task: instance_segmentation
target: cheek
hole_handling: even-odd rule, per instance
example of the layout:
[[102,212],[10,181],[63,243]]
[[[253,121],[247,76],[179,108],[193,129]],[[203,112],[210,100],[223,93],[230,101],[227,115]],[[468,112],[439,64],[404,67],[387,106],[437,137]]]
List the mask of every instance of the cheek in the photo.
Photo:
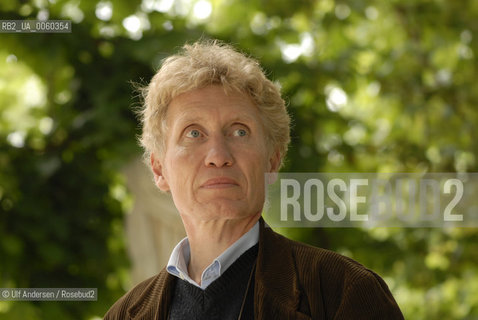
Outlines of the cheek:
[[167,178],[172,187],[176,189],[180,192],[185,192],[187,186],[190,186],[195,175],[195,171],[193,159],[190,159],[190,154],[186,152],[178,152],[173,156],[168,159],[168,174]]
[[268,172],[268,162],[265,158],[263,153],[255,152],[247,155],[248,160],[245,164],[246,167],[244,168],[248,174],[248,179],[250,179],[251,183],[255,190],[259,187],[263,185],[264,181],[264,176],[265,172]]

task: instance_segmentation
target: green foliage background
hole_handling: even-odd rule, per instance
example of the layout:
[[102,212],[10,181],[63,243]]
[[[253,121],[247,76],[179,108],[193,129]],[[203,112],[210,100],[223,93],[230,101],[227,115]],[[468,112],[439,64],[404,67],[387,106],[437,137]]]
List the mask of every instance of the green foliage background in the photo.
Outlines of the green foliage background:
[[[118,169],[141,152],[134,141],[139,129],[131,108],[138,103],[129,80],[146,84],[163,59],[187,41],[192,42],[204,36],[223,39],[259,59],[271,78],[280,82],[294,120],[292,143],[284,172],[466,172],[477,171],[478,77],[478,1],[414,0],[359,0],[355,1],[313,0],[287,1],[283,0],[137,1],[12,0],[0,2],[0,19],[32,19],[46,15],[51,19],[73,19],[73,32],[69,34],[0,34],[0,287],[98,287],[99,302],[0,302],[0,319],[97,319],[124,292],[128,282],[128,262],[125,251],[122,219],[131,202]],[[348,255],[375,270],[386,279],[407,319],[478,319],[478,231],[474,229],[301,229],[284,231],[295,238]],[[105,5],[112,7],[112,17],[105,21],[98,18],[95,11]],[[140,21],[140,30],[132,33],[125,28],[124,21]],[[203,20],[195,9],[208,8],[207,3],[212,5],[212,13]]]

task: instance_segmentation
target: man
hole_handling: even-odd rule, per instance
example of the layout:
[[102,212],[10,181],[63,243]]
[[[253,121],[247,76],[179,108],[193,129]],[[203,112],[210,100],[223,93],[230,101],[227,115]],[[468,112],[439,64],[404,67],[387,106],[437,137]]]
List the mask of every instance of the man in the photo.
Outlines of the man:
[[404,319],[386,284],[378,275],[350,259],[326,250],[309,246],[284,238],[267,227],[261,216],[265,198],[265,173],[278,171],[290,140],[289,133],[290,119],[279,90],[264,74],[257,62],[219,42],[199,42],[184,46],[182,53],[167,58],[145,91],[145,103],[142,112],[143,132],[141,140],[151,165],[156,185],[164,192],[170,192],[183,222],[187,235],[174,249],[168,264],[159,274],[139,284],[114,304],[104,319]]

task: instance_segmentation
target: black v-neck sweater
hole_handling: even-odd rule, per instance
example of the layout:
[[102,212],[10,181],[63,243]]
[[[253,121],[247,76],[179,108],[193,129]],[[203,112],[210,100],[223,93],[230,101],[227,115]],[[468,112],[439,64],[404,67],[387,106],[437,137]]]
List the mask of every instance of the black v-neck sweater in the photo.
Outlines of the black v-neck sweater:
[[256,244],[244,253],[217,279],[213,282],[204,290],[184,280],[177,278],[172,303],[170,307],[169,316],[169,320],[207,320],[237,320],[244,300],[245,298],[245,303],[241,318],[241,320],[250,319],[254,319],[254,309],[253,305],[254,289],[254,275],[252,275],[251,283],[247,292],[247,298],[245,295],[249,280],[258,252],[258,245]]

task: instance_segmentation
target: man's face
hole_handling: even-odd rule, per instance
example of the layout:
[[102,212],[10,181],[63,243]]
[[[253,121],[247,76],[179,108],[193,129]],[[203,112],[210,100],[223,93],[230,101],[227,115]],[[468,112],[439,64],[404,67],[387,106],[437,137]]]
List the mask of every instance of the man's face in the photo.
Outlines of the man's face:
[[191,91],[174,98],[168,108],[166,119],[166,151],[161,160],[152,156],[152,164],[156,182],[161,190],[171,192],[175,204],[181,215],[203,220],[241,218],[260,215],[264,201],[264,173],[278,170],[279,152],[270,152],[271,147],[267,145],[264,131],[258,110],[249,97],[237,92],[230,92],[226,95],[222,86],[210,86],[205,88]]

